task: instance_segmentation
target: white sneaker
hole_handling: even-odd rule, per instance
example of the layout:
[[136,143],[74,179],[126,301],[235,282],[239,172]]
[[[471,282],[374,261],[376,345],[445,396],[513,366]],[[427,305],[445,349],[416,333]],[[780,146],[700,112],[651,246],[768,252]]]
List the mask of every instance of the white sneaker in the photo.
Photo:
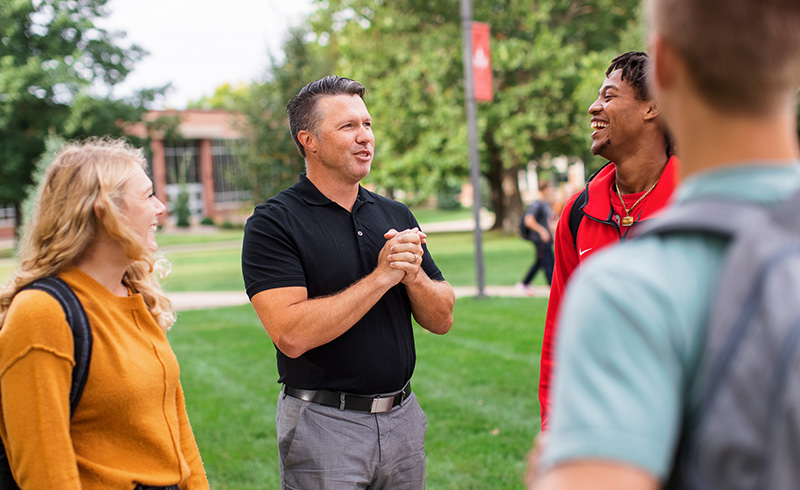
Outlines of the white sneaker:
[[521,282],[517,282],[515,286],[515,289],[525,294],[525,295],[530,296],[533,294],[532,288],[528,285]]

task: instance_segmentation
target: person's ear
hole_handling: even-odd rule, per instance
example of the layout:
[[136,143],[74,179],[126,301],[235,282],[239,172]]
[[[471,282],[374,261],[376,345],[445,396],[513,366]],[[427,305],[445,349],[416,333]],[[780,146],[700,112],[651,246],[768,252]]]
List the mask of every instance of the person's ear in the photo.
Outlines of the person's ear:
[[297,136],[300,143],[304,148],[307,153],[316,153],[317,149],[318,141],[315,135],[309,131],[305,130],[299,131]]
[[97,220],[102,223],[105,217],[109,212],[107,204],[104,199],[96,199],[93,204],[93,212]]
[[677,53],[671,44],[666,41],[661,35],[654,34],[651,39],[651,53],[652,65],[650,77],[651,88],[655,91],[658,92],[671,88],[675,82],[676,58]]
[[644,121],[648,121],[656,119],[660,114],[660,109],[655,101],[650,101],[648,109],[644,116]]

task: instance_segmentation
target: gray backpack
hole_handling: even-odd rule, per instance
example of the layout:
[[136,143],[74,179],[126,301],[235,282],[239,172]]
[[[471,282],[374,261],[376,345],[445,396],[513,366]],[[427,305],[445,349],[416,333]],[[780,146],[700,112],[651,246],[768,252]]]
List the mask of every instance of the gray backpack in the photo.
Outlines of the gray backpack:
[[707,341],[698,373],[703,391],[702,405],[698,412],[689,414],[681,438],[674,475],[677,489],[739,490],[800,489],[800,318],[800,195],[799,191],[773,211],[751,204],[720,200],[697,200],[669,210],[643,228],[641,234],[710,233],[730,239],[711,316]]

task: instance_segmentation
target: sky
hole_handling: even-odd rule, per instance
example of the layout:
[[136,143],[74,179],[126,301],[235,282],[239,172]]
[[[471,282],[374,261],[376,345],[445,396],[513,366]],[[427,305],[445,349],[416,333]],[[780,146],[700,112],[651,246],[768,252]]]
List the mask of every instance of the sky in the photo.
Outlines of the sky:
[[125,82],[114,89],[114,95],[118,97],[129,95],[137,89],[156,87],[171,82],[173,89],[168,93],[165,101],[153,108],[159,109],[168,108],[183,109],[189,101],[212,95],[216,87],[226,83],[247,83],[257,79],[265,73],[269,59],[268,53],[278,54],[289,27],[297,25],[312,9],[312,0],[109,0],[110,15],[96,23],[107,30],[122,30],[127,32],[126,41],[137,44],[151,54],[138,63]]

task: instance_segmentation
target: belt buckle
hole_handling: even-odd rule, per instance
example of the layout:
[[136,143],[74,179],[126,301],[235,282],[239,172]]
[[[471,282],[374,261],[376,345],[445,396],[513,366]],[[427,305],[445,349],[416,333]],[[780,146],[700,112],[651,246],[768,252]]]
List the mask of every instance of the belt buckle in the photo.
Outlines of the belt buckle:
[[382,413],[389,412],[392,408],[394,404],[394,397],[377,397],[373,398],[370,410],[370,413]]

